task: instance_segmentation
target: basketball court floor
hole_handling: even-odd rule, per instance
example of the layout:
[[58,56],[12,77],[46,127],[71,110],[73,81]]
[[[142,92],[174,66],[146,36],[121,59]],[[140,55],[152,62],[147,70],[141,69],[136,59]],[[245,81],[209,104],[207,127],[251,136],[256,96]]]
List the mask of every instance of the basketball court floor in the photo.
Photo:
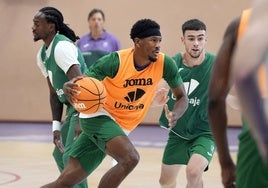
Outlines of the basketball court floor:
[[[0,125],[0,188],[37,188],[47,183],[56,179],[59,174],[51,154],[53,149],[51,130],[51,125],[46,123],[9,123],[1,122]],[[122,184],[119,188],[155,188],[159,187],[158,180],[160,172],[162,152],[168,135],[167,131],[157,126],[147,125],[139,125],[129,136],[139,152],[141,158],[138,165]],[[218,161],[217,152],[215,154],[208,171],[204,173],[204,188],[222,188],[220,174],[220,169]],[[90,188],[96,188],[101,177],[111,166],[111,157],[106,157],[102,164],[88,177],[88,183]],[[228,137],[233,159],[236,160],[236,156],[238,145],[237,136],[240,132],[240,128],[228,128]],[[179,187],[184,188],[186,183],[185,168],[180,171],[177,181]]]

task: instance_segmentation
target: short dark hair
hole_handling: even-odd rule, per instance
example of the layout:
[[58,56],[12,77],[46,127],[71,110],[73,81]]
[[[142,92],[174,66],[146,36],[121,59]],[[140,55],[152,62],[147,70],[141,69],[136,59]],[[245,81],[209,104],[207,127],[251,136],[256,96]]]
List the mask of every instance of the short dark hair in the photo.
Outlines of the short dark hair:
[[[132,40],[137,37],[139,38],[143,38],[153,33],[161,36],[160,29],[160,25],[156,22],[154,20],[148,19],[143,19],[139,20],[133,25],[130,33],[130,37]],[[150,31],[146,33],[145,33],[146,31]]]
[[105,20],[105,16],[103,11],[101,9],[95,8],[91,10],[88,15],[88,21],[94,14],[99,13],[102,15],[103,19],[104,20]]
[[197,19],[191,19],[187,21],[182,25],[182,32],[184,36],[186,30],[194,30],[196,31],[201,30],[205,30],[206,32],[206,25],[201,21]]

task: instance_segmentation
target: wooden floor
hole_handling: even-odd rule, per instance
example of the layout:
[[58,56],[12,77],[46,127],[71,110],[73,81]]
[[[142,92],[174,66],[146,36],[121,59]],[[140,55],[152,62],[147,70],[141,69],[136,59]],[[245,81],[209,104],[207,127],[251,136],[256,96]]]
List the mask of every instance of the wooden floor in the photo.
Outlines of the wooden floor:
[[[59,175],[51,154],[53,147],[52,143],[35,142],[37,143],[17,141],[1,141],[0,144],[1,151],[0,158],[0,187],[9,188],[36,188],[53,180]],[[141,156],[140,162],[134,170],[125,180],[120,187],[125,188],[155,188],[159,187],[158,180],[160,172],[161,159],[163,148],[151,148],[137,147],[138,150]],[[220,177],[220,170],[218,162],[217,153],[216,153],[210,165],[209,171],[204,174],[204,187],[209,188],[222,188]],[[92,188],[96,188],[101,177],[109,168],[111,164],[111,160],[108,156],[95,172],[88,177],[89,187]],[[182,169],[178,177],[178,187],[184,188],[186,181],[185,174],[185,169]],[[233,158],[236,159],[236,153],[233,153]]]

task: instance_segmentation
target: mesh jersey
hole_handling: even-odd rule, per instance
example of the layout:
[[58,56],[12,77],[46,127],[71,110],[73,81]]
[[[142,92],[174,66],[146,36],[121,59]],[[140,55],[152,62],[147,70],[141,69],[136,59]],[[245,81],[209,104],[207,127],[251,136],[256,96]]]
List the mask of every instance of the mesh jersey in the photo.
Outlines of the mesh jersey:
[[[243,35],[246,31],[246,30],[248,23],[250,17],[251,9],[248,9],[243,11],[241,16],[238,30],[237,40],[239,43],[239,41]],[[242,130],[239,136],[240,139],[244,137],[243,135],[246,134],[248,134],[249,130],[249,128],[244,118],[242,116]]]
[[[63,84],[69,80],[67,76],[63,70],[57,65],[54,54],[55,48],[59,41],[66,41],[73,42],[63,35],[57,34],[54,38],[51,45],[52,45],[51,52],[48,58],[46,55],[46,47],[44,44],[41,50],[41,58],[44,63],[48,75],[50,80],[53,87],[57,93],[59,100],[63,103],[68,103],[68,102],[63,92]],[[81,67],[81,71],[84,72],[86,68],[86,66],[83,57],[81,53],[77,47],[78,52],[78,56],[77,58],[80,63]]]
[[134,48],[129,48],[131,49],[122,50],[112,53],[101,58],[86,71],[86,75],[102,80],[107,90],[107,100],[104,108],[112,115],[122,128],[131,131],[140,123],[147,112],[154,96],[155,91],[158,84],[163,77],[172,88],[178,87],[182,82],[181,78],[177,70],[177,68],[172,58],[160,53],[156,62],[152,63],[147,67],[141,71],[137,71],[134,65],[133,58]]
[[[264,65],[261,65],[258,71],[258,75],[257,73],[258,78],[258,82],[261,94],[263,98],[267,98],[267,80],[266,69]],[[253,10],[249,9],[248,9],[243,11],[241,17],[239,27],[238,34],[237,38],[238,42],[246,31],[250,17],[251,11]],[[242,135],[247,132],[249,131],[248,125],[247,124],[244,118],[242,118],[242,124],[243,128],[241,134]]]
[[[177,122],[176,126],[172,130],[170,133],[170,136],[179,136],[185,139],[191,139],[203,134],[212,135],[209,125],[208,120],[207,107],[208,109],[208,86],[210,78],[211,70],[215,59],[215,55],[210,53],[206,53],[205,59],[199,66],[193,67],[188,67],[184,65],[182,61],[182,57],[181,53],[176,54],[174,58],[176,62],[186,90],[189,100],[189,104],[188,108],[181,118]],[[161,127],[162,126],[168,127],[168,122],[165,115],[165,111],[163,109],[159,122]],[[175,98],[173,97],[171,92],[168,93],[170,99],[168,102],[169,109],[173,109]]]

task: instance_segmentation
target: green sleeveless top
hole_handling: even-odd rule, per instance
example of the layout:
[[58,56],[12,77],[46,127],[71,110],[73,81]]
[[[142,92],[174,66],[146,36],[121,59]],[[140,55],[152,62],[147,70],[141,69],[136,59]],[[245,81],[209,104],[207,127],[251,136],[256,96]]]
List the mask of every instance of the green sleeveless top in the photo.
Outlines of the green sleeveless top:
[[[51,52],[49,57],[46,57],[46,47],[44,44],[41,51],[41,58],[42,60],[45,64],[46,70],[49,76],[51,83],[57,94],[59,99],[62,103],[68,104],[68,102],[65,95],[64,94],[63,90],[63,86],[65,82],[69,81],[68,77],[67,76],[63,70],[57,65],[54,55],[55,48],[58,42],[63,41],[68,41],[73,43],[72,41],[63,35],[57,34],[54,38],[52,45],[51,43],[52,47]],[[86,67],[83,56],[82,55],[79,49],[77,47],[78,53],[78,60],[80,63],[80,65],[82,73],[85,71]]]
[[[193,67],[188,67],[183,64],[182,57],[181,53],[176,54],[174,58],[178,67],[181,76],[184,83],[184,86],[189,99],[189,104],[188,108],[181,118],[177,122],[176,126],[170,132],[170,136],[178,136],[184,139],[189,140],[195,138],[200,135],[207,135],[212,136],[209,124],[207,111],[208,105],[208,86],[213,65],[215,59],[215,55],[207,52],[204,61],[200,65]],[[159,122],[161,126],[168,127],[168,122],[165,115],[165,111],[163,109]],[[168,96],[169,94],[170,99],[167,104],[171,111],[175,102],[175,98],[170,90]]]

